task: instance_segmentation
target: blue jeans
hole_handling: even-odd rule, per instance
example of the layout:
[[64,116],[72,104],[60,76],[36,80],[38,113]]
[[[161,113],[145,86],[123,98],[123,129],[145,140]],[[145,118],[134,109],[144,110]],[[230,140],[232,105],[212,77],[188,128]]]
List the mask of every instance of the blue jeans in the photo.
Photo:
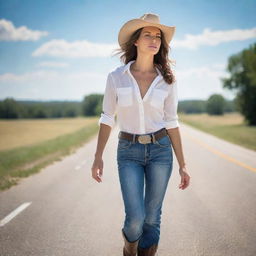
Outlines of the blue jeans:
[[[160,237],[160,225],[161,221],[162,205],[170,176],[172,171],[173,163],[172,143],[168,135],[166,135],[157,141],[146,144],[131,141],[121,138],[118,139],[117,157],[118,171],[120,184],[125,210],[125,219],[122,231],[129,242],[133,242],[139,240],[139,247],[143,248],[147,248],[154,244],[158,244]],[[144,188],[144,177],[145,179],[145,191]]]

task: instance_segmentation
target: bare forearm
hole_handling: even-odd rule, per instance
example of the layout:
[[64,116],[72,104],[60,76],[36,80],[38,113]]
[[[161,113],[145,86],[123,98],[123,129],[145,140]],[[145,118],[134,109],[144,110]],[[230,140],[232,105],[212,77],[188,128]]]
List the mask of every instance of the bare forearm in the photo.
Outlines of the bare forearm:
[[101,123],[98,135],[97,148],[96,147],[95,157],[97,157],[101,158],[107,142],[111,132],[111,127],[105,124]]
[[175,128],[167,129],[168,134],[172,142],[172,145],[178,162],[180,167],[184,167],[186,163],[185,162],[184,156],[183,153],[181,138],[180,134],[179,127],[177,127]]

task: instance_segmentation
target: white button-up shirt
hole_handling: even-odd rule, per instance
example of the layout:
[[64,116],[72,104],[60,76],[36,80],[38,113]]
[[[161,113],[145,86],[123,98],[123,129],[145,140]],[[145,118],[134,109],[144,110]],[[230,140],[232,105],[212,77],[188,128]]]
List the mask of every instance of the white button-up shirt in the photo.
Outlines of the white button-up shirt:
[[153,81],[142,100],[139,87],[134,77],[130,71],[130,65],[136,60],[133,60],[125,65],[119,66],[108,74],[102,106],[102,112],[98,124],[103,123],[112,127],[115,125],[115,114],[117,114],[117,122],[121,131],[138,134],[145,134],[154,132],[164,127],[167,129],[179,127],[177,111],[178,102],[177,85],[176,80],[173,84],[168,84],[164,81],[163,77],[158,68],[156,68],[158,75]]

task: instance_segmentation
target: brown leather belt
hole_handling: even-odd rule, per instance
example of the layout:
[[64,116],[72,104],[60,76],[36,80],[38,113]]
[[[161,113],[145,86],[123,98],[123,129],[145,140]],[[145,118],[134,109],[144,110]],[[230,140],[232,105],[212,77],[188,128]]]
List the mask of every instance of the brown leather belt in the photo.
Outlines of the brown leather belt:
[[122,131],[119,132],[118,137],[119,138],[128,139],[126,140],[142,143],[140,144],[145,144],[153,142],[155,142],[155,140],[158,140],[163,137],[167,135],[168,135],[166,128],[163,128],[153,133],[144,135],[133,134]]

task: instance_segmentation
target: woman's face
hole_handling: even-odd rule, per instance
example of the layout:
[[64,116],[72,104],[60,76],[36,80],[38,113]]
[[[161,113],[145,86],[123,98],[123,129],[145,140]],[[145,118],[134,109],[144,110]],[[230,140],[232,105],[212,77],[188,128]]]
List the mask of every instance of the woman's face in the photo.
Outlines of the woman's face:
[[146,53],[155,54],[159,51],[161,44],[161,33],[159,28],[151,26],[146,26],[148,27],[144,27],[141,31],[141,33],[138,39],[138,40],[133,44],[137,46],[137,50]]

